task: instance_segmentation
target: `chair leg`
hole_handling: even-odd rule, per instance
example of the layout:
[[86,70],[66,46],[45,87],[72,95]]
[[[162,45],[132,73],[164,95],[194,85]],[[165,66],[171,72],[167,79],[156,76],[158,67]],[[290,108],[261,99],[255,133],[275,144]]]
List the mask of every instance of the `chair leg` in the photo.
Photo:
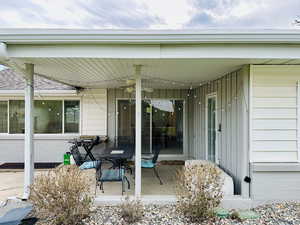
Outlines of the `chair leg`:
[[100,191],[101,189],[103,194],[104,192],[103,181],[102,183],[101,181],[100,186]]
[[163,185],[163,183],[155,167],[153,167],[154,172],[156,176],[159,180],[160,181],[160,185]]
[[129,190],[130,188],[130,183],[127,177],[125,175],[124,178],[126,181],[128,185],[127,184]]
[[97,182],[96,180],[95,189],[95,197],[97,193],[96,194],[97,190],[97,185],[98,187]]

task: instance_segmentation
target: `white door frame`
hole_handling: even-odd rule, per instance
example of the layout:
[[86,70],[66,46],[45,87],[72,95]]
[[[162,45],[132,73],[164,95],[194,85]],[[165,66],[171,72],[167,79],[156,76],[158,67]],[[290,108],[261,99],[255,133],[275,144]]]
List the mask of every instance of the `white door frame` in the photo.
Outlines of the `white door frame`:
[[218,129],[217,123],[218,123],[217,105],[217,92],[213,92],[206,95],[205,110],[205,134],[206,152],[206,160],[208,160],[208,100],[212,98],[216,99],[215,100],[215,135],[216,133],[215,142],[215,162],[213,163],[219,164],[218,149],[218,133],[217,129]]

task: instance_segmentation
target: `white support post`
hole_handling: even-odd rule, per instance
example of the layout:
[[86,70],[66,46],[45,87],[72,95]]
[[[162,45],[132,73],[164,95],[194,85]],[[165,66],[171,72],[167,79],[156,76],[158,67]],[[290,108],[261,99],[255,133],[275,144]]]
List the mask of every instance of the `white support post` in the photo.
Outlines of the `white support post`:
[[141,195],[141,146],[141,122],[142,118],[141,115],[142,97],[141,70],[141,65],[136,65],[136,115],[136,119],[135,148],[135,197],[140,199]]
[[33,134],[33,108],[34,100],[33,102],[34,90],[34,65],[32,64],[25,64],[25,78],[26,82],[25,93],[25,128],[24,161],[24,190],[23,199],[28,199],[30,194],[30,187],[33,183],[34,175],[34,157]]
[[296,97],[297,101],[297,129],[296,127],[297,131],[297,145],[298,157],[297,159],[299,163],[300,161],[300,81],[297,81],[297,99]]

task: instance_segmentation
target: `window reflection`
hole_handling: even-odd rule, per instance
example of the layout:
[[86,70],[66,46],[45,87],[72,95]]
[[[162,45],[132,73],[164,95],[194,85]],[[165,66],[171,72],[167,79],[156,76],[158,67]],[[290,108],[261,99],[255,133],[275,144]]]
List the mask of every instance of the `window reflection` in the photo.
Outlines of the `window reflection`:
[[[183,154],[183,113],[184,109],[183,100],[152,99],[150,100],[146,100],[142,102],[142,154],[151,153],[153,149],[159,147],[161,150],[161,154]],[[118,137],[130,136],[135,137],[135,100],[118,100]]]

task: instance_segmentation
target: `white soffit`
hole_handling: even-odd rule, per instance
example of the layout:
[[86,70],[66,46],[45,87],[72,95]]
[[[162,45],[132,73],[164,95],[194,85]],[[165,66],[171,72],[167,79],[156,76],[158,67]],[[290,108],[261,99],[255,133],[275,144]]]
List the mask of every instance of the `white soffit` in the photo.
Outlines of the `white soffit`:
[[134,65],[142,65],[142,76],[144,80],[143,87],[162,88],[187,88],[191,85],[198,85],[202,82],[216,79],[241,67],[246,64],[300,64],[299,60],[281,60],[255,59],[251,60],[247,59],[159,59],[104,59],[82,58],[27,58],[16,60],[21,67],[25,62],[35,64],[35,72],[51,79],[75,86],[98,88],[112,88],[126,85],[126,80],[134,77]]

